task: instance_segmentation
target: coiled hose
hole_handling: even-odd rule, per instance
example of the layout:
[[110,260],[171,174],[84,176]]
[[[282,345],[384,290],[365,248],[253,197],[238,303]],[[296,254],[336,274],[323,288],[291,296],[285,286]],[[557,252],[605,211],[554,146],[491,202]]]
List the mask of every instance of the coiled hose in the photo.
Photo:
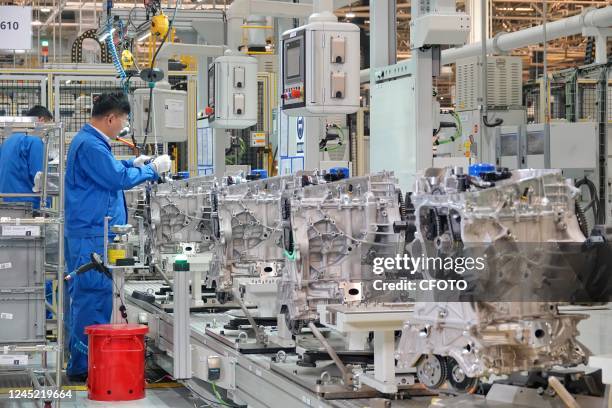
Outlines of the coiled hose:
[[110,22],[107,26],[107,30],[109,31],[109,35],[106,38],[106,42],[107,48],[110,54],[115,68],[121,81],[123,87],[126,88],[126,81],[127,75],[122,65],[120,60],[113,40],[113,36],[111,31],[112,27],[111,27]]
[[589,191],[591,200],[585,207],[576,199],[575,206],[576,214],[580,228],[584,235],[587,236],[590,234],[591,227],[586,216],[586,211],[592,208],[594,221],[596,224],[601,222],[600,216],[599,199],[596,186],[593,182],[586,177],[584,177],[575,182],[575,186],[580,189],[581,187],[586,185]]

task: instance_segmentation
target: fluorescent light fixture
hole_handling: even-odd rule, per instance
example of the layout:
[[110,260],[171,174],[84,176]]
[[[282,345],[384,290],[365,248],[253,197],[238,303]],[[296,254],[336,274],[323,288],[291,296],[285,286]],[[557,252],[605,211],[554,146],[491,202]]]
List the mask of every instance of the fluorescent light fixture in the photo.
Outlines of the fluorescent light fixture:
[[48,13],[51,12],[51,9],[46,7],[42,7],[44,8],[40,8],[40,12],[44,13]]
[[137,41],[143,41],[151,36],[151,32],[149,30],[148,32],[138,38]]
[[38,26],[42,25],[42,22],[41,21],[37,19],[37,20],[32,21],[31,25],[34,26]]
[[66,84],[70,84],[71,82],[71,80],[67,80],[66,83]]
[[350,19],[355,18],[355,13],[351,12],[349,12],[345,14],[345,18],[346,18]]
[[16,54],[25,54],[26,50],[22,49],[15,49],[14,52]]
[[534,10],[530,7],[517,7],[513,10],[518,11],[532,11]]

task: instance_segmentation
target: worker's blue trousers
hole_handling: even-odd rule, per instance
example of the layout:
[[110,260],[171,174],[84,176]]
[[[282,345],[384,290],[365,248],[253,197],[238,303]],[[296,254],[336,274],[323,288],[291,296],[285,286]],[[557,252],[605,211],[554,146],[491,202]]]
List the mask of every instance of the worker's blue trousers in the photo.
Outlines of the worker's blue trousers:
[[[68,289],[70,303],[68,321],[70,357],[67,368],[67,375],[72,376],[87,374],[88,370],[88,346],[87,335],[83,332],[86,326],[98,324],[108,324],[111,318],[112,310],[112,280],[94,268],[84,273],[76,276],[71,280]],[[95,252],[102,256],[104,248],[104,242],[103,237],[97,238],[66,238],[66,257],[67,269],[69,273],[89,262],[91,253]]]

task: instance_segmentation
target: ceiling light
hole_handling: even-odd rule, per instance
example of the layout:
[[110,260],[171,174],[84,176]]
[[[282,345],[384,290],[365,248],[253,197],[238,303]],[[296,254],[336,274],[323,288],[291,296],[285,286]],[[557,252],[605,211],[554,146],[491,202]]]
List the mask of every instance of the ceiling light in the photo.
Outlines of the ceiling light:
[[534,10],[530,7],[517,7],[516,6],[515,11],[532,11]]
[[15,49],[14,52],[16,54],[25,54],[26,51],[23,49]]
[[355,18],[355,13],[351,12],[349,12],[345,14],[345,18],[346,18],[350,19]]
[[44,7],[42,8],[40,8],[40,12],[44,13],[48,13],[52,10],[50,8]]
[[37,20],[32,21],[31,25],[34,26],[38,26],[42,25],[42,22],[41,21],[37,19]]

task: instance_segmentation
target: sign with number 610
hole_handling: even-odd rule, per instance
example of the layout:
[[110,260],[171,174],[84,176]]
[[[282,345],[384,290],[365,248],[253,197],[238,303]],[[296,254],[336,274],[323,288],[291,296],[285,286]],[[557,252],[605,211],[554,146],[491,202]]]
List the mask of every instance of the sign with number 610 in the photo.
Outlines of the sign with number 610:
[[13,50],[28,50],[32,48],[32,7],[10,6],[0,6],[0,49]]

